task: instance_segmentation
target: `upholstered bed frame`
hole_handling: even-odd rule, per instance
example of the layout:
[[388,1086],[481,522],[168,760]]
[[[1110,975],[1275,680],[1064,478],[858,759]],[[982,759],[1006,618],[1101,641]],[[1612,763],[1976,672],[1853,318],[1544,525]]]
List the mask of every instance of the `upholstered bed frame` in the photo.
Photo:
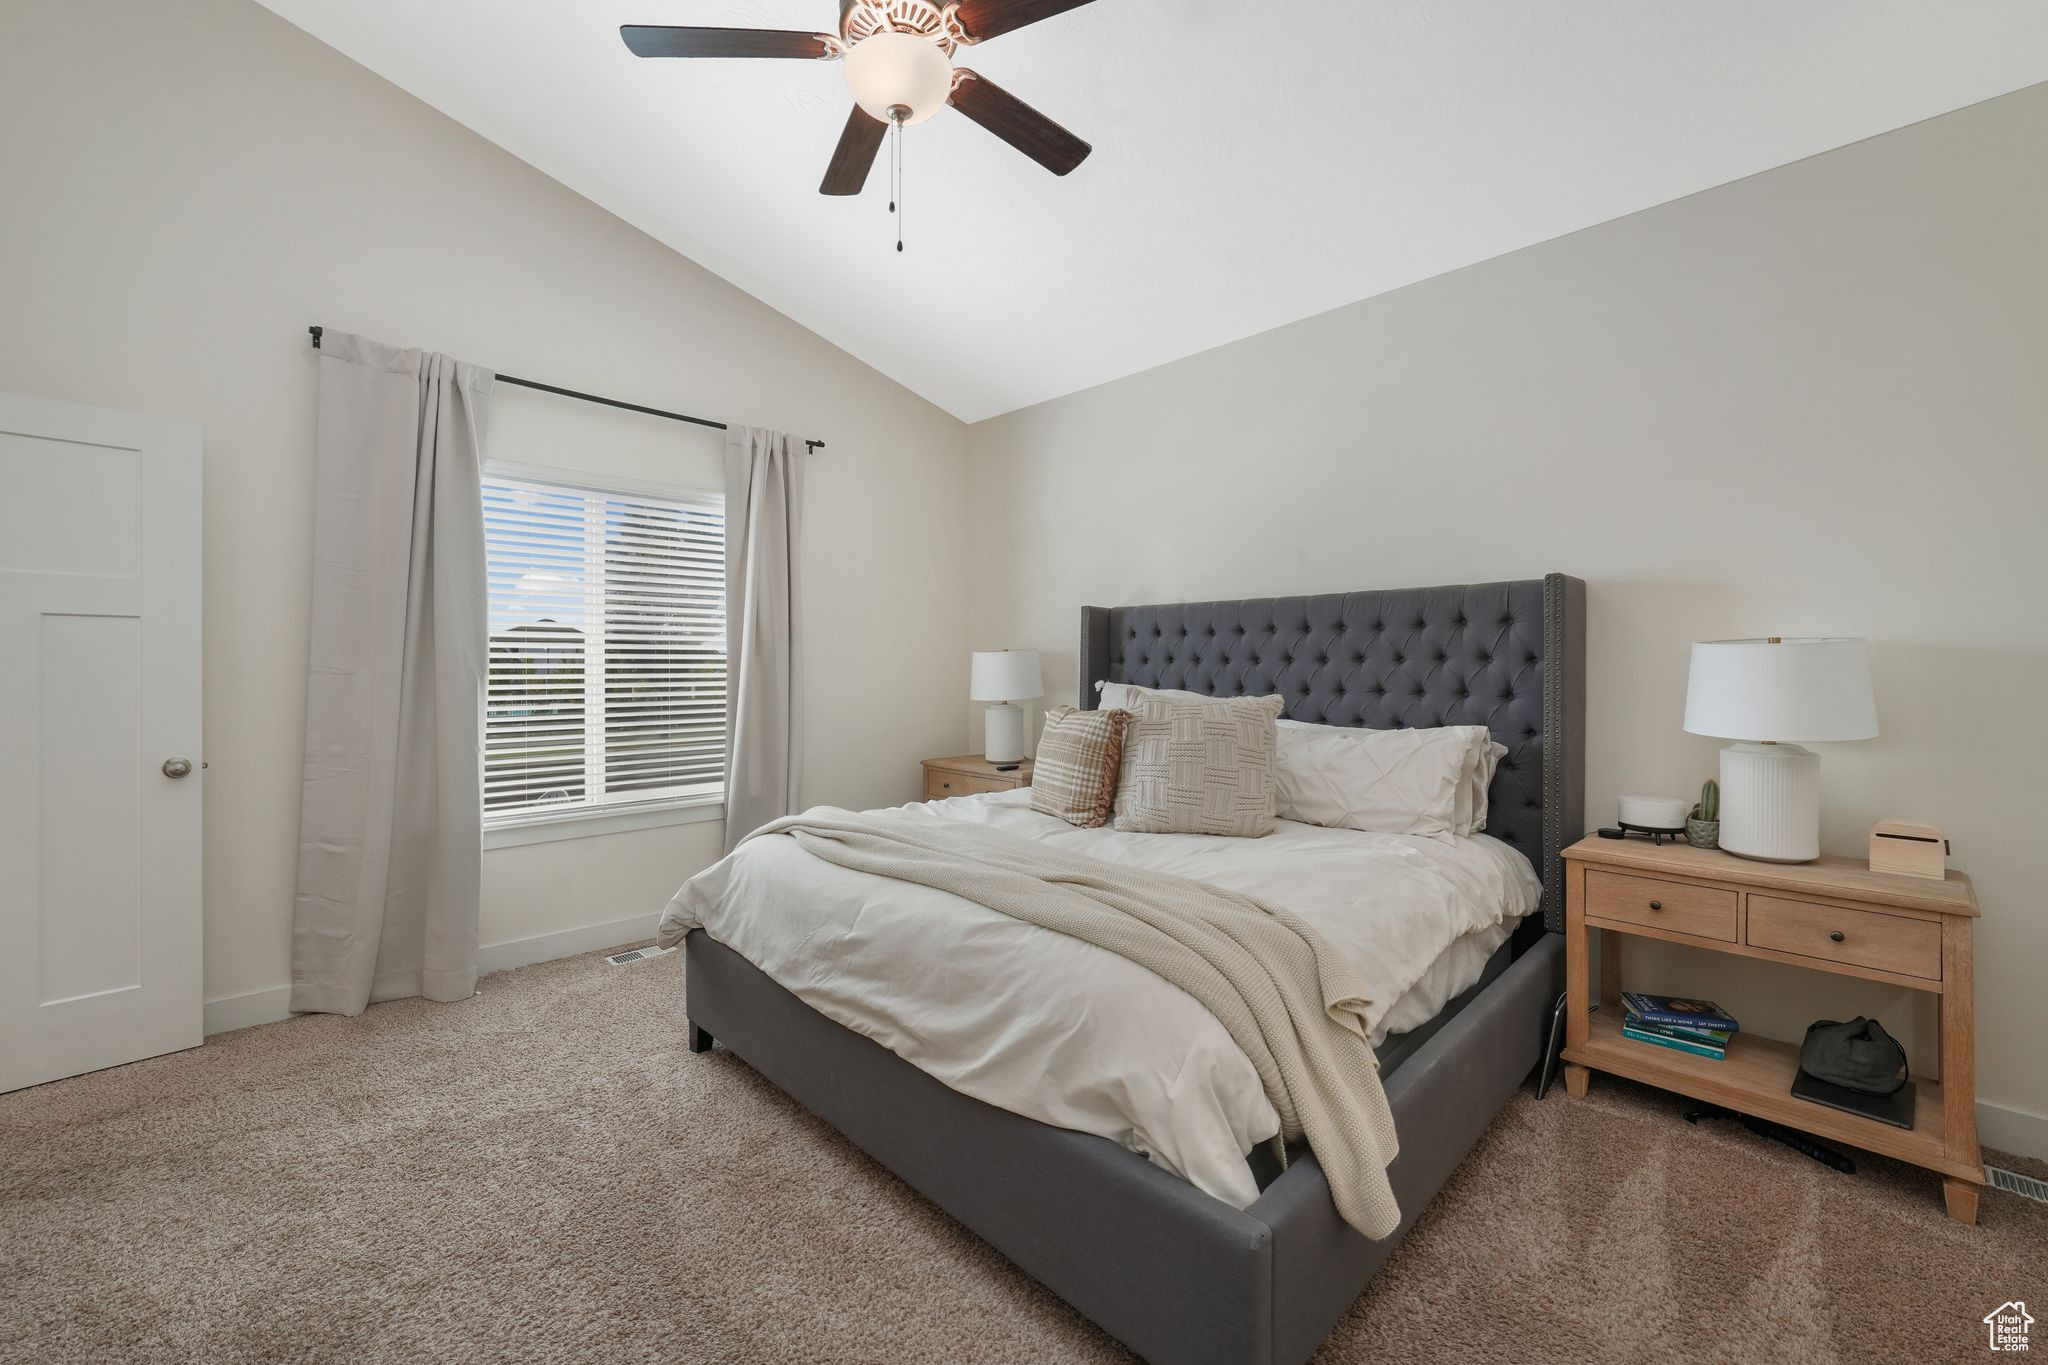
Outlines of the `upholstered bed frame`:
[[1371,1242],[1338,1219],[1320,1166],[1305,1154],[1239,1211],[1103,1138],[1052,1127],[970,1099],[805,1005],[740,956],[696,930],[687,939],[687,999],[693,1051],[721,1043],[1140,1355],[1161,1365],[1291,1365],[1308,1359],[1541,1056],[1546,1019],[1560,989],[1562,912],[1562,849],[1579,837],[1583,773],[1584,584],[1554,574],[1543,580],[1293,598],[1083,609],[1080,702],[1093,707],[1098,682],[1119,681],[1224,696],[1282,694],[1292,719],[1376,728],[1484,723],[1509,750],[1490,790],[1488,831],[1528,855],[1545,882],[1542,924],[1530,921],[1483,981],[1451,1004],[1384,1077],[1402,1151],[1388,1172],[1405,1219],[1392,1237]]

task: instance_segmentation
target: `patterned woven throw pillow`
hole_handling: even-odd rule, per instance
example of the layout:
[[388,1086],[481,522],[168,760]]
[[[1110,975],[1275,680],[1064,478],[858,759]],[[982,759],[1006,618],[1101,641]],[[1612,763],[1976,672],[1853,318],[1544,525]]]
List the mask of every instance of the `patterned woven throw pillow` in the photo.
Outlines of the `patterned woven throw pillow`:
[[1131,713],[1119,709],[1085,712],[1064,705],[1048,713],[1035,760],[1030,807],[1083,828],[1096,828],[1108,823],[1113,806]]
[[1285,705],[1280,697],[1177,699],[1154,694],[1141,697],[1134,707],[1116,799],[1115,829],[1126,832],[1196,833],[1240,837],[1264,837],[1274,827],[1276,722]]

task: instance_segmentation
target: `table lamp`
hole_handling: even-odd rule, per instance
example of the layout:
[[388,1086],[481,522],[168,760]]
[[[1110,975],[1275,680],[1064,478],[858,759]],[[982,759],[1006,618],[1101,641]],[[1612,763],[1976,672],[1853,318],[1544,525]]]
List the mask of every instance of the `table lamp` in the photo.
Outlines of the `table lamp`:
[[972,655],[970,699],[994,702],[985,712],[985,758],[994,763],[1022,762],[1026,755],[1028,728],[1025,710],[1011,703],[1041,697],[1043,690],[1038,653],[1035,649],[976,652]]
[[1866,645],[1862,639],[1773,637],[1695,643],[1692,648],[1684,725],[1686,732],[1736,740],[1720,754],[1721,813],[1719,843],[1726,852],[1763,861],[1806,862],[1819,857],[1819,757],[1797,741],[1847,741],[1876,737],[1878,730]]

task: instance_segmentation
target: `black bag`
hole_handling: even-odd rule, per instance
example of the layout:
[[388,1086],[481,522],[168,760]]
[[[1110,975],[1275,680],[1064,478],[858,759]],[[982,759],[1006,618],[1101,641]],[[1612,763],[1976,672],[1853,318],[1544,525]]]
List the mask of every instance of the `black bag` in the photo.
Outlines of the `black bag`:
[[1877,1021],[1860,1016],[1849,1022],[1822,1020],[1809,1026],[1800,1049],[1800,1069],[1817,1079],[1860,1093],[1887,1096],[1899,1090],[1907,1081],[1907,1059],[1903,1047],[1887,1033]]

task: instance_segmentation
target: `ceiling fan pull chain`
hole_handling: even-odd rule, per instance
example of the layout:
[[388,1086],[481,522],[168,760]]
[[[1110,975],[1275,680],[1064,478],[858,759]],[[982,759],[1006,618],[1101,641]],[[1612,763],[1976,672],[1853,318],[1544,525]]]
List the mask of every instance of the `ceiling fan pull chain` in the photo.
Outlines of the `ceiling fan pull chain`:
[[898,231],[896,249],[899,254],[904,252],[903,229],[904,210],[903,199],[903,154],[902,147],[904,123],[900,117],[895,124],[894,144],[895,148],[894,163],[894,196],[891,207],[896,216]]

